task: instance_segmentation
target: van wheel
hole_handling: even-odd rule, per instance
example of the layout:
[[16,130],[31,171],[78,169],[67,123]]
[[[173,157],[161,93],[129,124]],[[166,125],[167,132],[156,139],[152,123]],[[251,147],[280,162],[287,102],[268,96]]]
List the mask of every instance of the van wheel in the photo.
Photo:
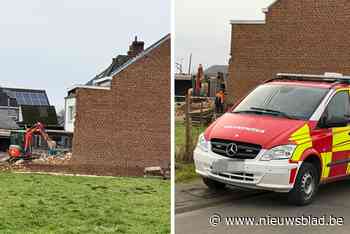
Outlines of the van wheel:
[[319,176],[317,170],[313,164],[305,162],[301,166],[297,175],[293,189],[289,192],[288,197],[289,202],[292,204],[300,206],[306,205],[311,203],[313,200],[318,190],[319,182]]
[[226,186],[226,184],[220,182],[207,178],[204,177],[202,178],[204,183],[209,189],[214,190],[221,190],[225,188]]

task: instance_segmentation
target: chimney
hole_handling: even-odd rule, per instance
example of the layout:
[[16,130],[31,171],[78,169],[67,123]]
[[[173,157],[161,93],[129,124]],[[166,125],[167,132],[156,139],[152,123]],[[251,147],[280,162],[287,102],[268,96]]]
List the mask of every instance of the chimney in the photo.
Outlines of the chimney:
[[135,39],[129,47],[128,56],[131,58],[135,57],[139,54],[144,51],[144,43],[143,41],[139,41],[138,42],[137,37],[136,35]]

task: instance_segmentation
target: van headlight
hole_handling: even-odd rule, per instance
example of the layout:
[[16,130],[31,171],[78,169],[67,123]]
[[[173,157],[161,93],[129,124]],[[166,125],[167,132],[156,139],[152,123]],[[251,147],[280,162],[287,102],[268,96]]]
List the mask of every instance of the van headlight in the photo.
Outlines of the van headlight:
[[290,159],[293,154],[296,147],[296,145],[282,145],[273,148],[264,153],[260,160],[263,161],[279,160]]
[[198,147],[202,150],[206,152],[210,151],[209,150],[209,141],[206,140],[204,136],[204,134],[201,134],[198,139],[197,147]]

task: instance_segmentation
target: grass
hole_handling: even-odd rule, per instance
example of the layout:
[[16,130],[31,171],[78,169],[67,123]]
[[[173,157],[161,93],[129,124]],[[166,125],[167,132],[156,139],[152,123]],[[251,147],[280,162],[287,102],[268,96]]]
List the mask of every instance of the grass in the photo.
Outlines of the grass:
[[[185,145],[185,126],[183,122],[176,122],[175,125],[175,140],[176,148],[184,147]],[[192,126],[192,138],[194,142],[194,145],[197,141],[197,139],[200,134],[204,132],[207,127],[206,126],[202,127],[196,126]]]
[[188,164],[182,163],[177,163],[176,175],[175,182],[178,183],[185,183],[197,178],[198,178],[198,176],[195,171],[195,167],[193,163],[186,163]]
[[[185,146],[185,132],[185,126],[183,122],[176,122],[175,125],[175,137],[176,155],[179,155],[184,150]],[[206,126],[201,127],[199,126],[192,126],[192,134],[193,146],[195,146],[197,142],[197,140],[200,134],[204,132],[206,128]]]
[[2,199],[0,213],[1,220],[0,225],[0,233],[48,234],[53,233],[136,233],[170,233],[170,182],[155,179],[133,178],[82,177],[66,176],[58,176],[30,174],[0,173],[0,194]]
[[[175,180],[177,183],[180,182],[187,182],[199,177],[195,174],[195,171],[193,163],[185,163],[180,160],[185,152],[185,125],[181,122],[176,122],[175,125],[175,150],[177,166],[176,167],[176,173]],[[193,148],[196,145],[198,137],[201,133],[205,131],[206,127],[206,126],[201,127],[197,126],[193,126],[192,129]]]

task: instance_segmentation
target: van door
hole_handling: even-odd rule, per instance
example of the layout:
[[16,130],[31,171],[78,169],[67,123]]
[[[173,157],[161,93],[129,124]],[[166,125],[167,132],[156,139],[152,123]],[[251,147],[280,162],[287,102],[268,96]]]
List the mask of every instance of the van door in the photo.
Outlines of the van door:
[[[328,177],[332,178],[346,175],[350,173],[350,169],[349,164],[350,160],[350,125],[348,124],[347,126],[337,127],[330,127],[329,129],[332,134],[332,144],[331,151],[324,155],[328,157],[328,160],[322,161],[327,163],[323,166],[323,177]],[[320,120],[325,122],[329,121],[340,120],[340,121],[350,117],[350,101],[349,90],[344,90],[342,89],[336,93],[329,103],[324,114]]]

